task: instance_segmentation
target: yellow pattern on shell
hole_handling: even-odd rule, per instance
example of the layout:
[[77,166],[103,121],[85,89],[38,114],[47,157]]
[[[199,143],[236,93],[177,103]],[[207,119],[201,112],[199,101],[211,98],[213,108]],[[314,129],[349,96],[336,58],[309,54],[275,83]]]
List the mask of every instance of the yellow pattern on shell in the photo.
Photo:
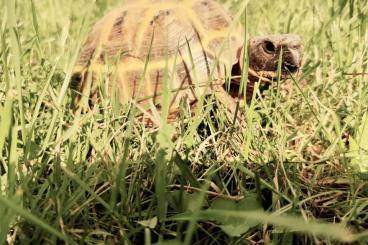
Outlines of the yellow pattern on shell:
[[[182,1],[176,0],[141,0],[126,2],[124,6],[112,11],[96,23],[85,46],[80,59],[74,70],[81,73],[85,71],[96,74],[103,74],[107,65],[116,67],[110,70],[116,70],[116,74],[111,74],[115,78],[107,85],[109,90],[114,85],[110,84],[114,82],[119,90],[120,101],[124,103],[130,100],[137,91],[137,86],[130,81],[131,73],[138,72],[143,73],[148,52],[145,53],[149,36],[152,27],[151,23],[160,11],[173,11],[173,20],[183,24],[189,23],[200,40],[193,39],[190,47],[191,55],[185,42],[175,41],[182,44],[176,52],[168,57],[160,56],[153,60],[149,60],[145,77],[141,79],[144,84],[142,97],[149,95],[156,96],[154,87],[158,86],[158,81],[152,81],[151,74],[155,72],[159,74],[166,67],[177,67],[177,71],[170,71],[173,76],[171,88],[177,89],[183,86],[183,82],[188,83],[195,77],[199,77],[195,84],[205,84],[210,77],[205,67],[219,70],[213,74],[213,79],[221,79],[224,74],[222,70],[223,66],[228,68],[236,62],[236,50],[243,45],[240,41],[242,37],[241,33],[230,33],[230,17],[225,12],[220,5],[212,0],[186,0]],[[123,13],[127,13],[126,19],[122,18],[121,29],[127,31],[119,36],[125,42],[118,44],[110,35],[117,19],[122,17]],[[207,22],[216,21],[222,21],[225,28],[218,30],[208,29],[209,27],[197,16],[203,14]],[[194,5],[205,3],[215,10],[202,13],[195,12]],[[224,42],[228,45],[220,56],[220,47]],[[179,75],[187,73],[188,78],[184,81]],[[215,59],[219,59],[219,67],[214,67]],[[111,54],[119,58],[114,64]],[[126,52],[122,48],[128,47],[127,53],[122,54],[118,52]],[[83,88],[85,75],[82,79],[80,87]],[[189,33],[182,33],[182,38],[186,38]],[[117,46],[112,49],[107,48],[114,44],[122,47]],[[194,64],[191,64],[191,56],[194,56]],[[178,55],[177,63],[175,64],[175,55]],[[215,20],[210,18],[217,13]],[[132,16],[133,12],[142,14]],[[198,73],[198,76],[193,76],[193,72]],[[178,107],[175,101],[173,107]],[[154,45],[153,49],[158,48]],[[164,16],[161,18],[169,18]]]

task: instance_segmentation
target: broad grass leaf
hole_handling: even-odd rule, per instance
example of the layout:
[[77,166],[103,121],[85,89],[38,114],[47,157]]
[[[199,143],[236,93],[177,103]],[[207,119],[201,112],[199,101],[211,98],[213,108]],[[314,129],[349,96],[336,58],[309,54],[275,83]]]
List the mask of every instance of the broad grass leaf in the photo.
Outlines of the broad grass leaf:
[[13,103],[13,97],[14,96],[11,95],[7,96],[3,107],[0,104],[0,151],[2,151],[6,140],[8,138],[11,124],[13,115],[12,113]]
[[[239,211],[247,211],[262,210],[262,207],[255,194],[252,194],[239,201],[237,201],[221,198],[216,199],[212,204],[210,210],[216,210]],[[256,226],[260,223],[254,220],[250,220],[242,218],[238,218],[224,215],[226,216],[214,217],[221,225],[219,226],[224,232],[230,236],[239,236],[246,232],[251,228]]]
[[172,143],[172,138],[175,132],[175,128],[173,126],[166,123],[164,124],[163,124],[158,133],[157,138],[156,138],[160,148],[169,150],[174,148],[175,147],[173,141]]
[[192,174],[192,170],[189,168],[190,164],[188,161],[184,160],[180,157],[179,153],[175,151],[173,155],[173,160],[179,169],[181,173],[181,174],[189,183],[191,185],[198,188],[200,185],[200,184],[193,173]]
[[350,137],[349,140],[349,152],[348,156],[352,158],[351,161],[351,166],[356,169],[359,173],[368,173],[368,118],[367,113],[365,113],[362,119],[355,137]]
[[41,150],[42,150],[42,147],[41,147],[36,143],[33,141],[31,141],[30,144],[30,149],[28,157],[28,160],[32,160],[36,159],[39,155]]
[[178,212],[193,212],[198,209],[199,205],[200,207],[202,203],[202,200],[200,194],[201,193],[188,193],[183,190],[174,190],[168,194],[168,199],[171,207],[175,209]]
[[137,221],[137,223],[147,228],[154,229],[156,227],[158,220],[156,216],[155,216],[152,218],[147,220]]

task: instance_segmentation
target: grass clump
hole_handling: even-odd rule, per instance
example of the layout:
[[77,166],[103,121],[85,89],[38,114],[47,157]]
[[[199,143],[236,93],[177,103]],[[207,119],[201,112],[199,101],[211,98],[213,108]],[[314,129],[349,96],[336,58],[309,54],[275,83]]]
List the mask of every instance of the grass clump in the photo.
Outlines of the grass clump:
[[[367,68],[367,44],[368,2],[355,0],[313,2],[304,0],[294,1],[250,1],[247,7],[249,32],[253,35],[294,32],[300,34],[304,41],[304,62],[301,77],[282,83],[275,89],[269,90],[246,106],[246,126],[230,122],[216,100],[208,99],[205,112],[199,118],[200,128],[193,130],[193,122],[183,121],[174,125],[165,125],[157,130],[147,129],[130,117],[124,106],[116,110],[103,109],[79,115],[74,114],[71,108],[72,99],[68,87],[72,69],[82,43],[92,23],[120,1],[15,1],[5,0],[0,2],[2,16],[0,28],[0,186],[0,242],[5,243],[57,243],[63,241],[68,243],[181,244],[247,244],[251,243],[304,244],[366,243],[368,238],[368,186],[363,165],[367,158],[367,145],[365,121],[368,101]],[[229,10],[236,10],[241,1],[222,1]]]

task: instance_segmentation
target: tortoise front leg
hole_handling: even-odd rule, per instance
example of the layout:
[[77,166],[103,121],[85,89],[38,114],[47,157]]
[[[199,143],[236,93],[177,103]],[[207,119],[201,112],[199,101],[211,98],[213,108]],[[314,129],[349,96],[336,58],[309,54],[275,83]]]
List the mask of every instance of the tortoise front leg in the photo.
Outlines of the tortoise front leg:
[[227,109],[226,114],[227,118],[231,121],[234,121],[236,115],[236,118],[240,123],[245,121],[244,116],[240,109],[243,102],[233,98],[222,86],[215,89],[215,96],[220,103],[223,104],[226,109]]

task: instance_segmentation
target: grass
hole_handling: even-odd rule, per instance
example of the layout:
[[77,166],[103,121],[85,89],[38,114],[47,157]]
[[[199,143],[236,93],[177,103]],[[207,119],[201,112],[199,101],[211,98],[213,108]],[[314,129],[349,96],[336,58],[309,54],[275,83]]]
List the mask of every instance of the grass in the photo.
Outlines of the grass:
[[[328,244],[345,243],[366,244],[368,240],[368,194],[367,171],[368,129],[365,125],[368,101],[368,4],[367,0],[285,1],[250,1],[247,6],[248,20],[247,27],[251,35],[294,32],[301,35],[304,43],[303,69],[301,76],[283,83],[254,100],[245,107],[246,125],[229,122],[223,111],[215,108],[216,101],[209,100],[202,114],[197,119],[172,125],[165,124],[158,130],[145,128],[126,113],[125,107],[101,110],[77,116],[71,110],[72,100],[68,82],[81,45],[92,24],[121,1],[116,0],[96,1],[79,0],[21,1],[1,0],[0,5],[2,15],[0,23],[0,186],[0,243],[65,243],[182,244]],[[242,1],[224,1],[224,6],[234,13]]]

